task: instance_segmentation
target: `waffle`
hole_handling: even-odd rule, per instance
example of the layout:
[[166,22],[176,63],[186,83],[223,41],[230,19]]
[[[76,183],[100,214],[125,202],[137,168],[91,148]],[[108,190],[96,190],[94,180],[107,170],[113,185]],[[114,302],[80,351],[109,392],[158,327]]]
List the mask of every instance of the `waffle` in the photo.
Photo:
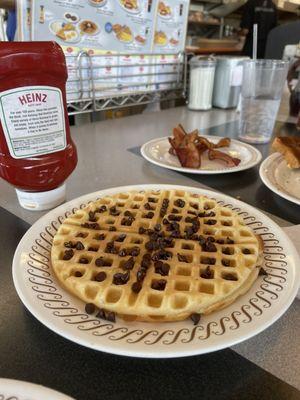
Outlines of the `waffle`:
[[135,319],[143,321],[173,321],[182,320],[194,314],[206,314],[226,306],[250,288],[258,276],[262,250],[261,241],[236,213],[228,208],[218,205],[216,201],[203,196],[180,190],[138,192],[134,191],[103,197],[65,219],[54,238],[51,255],[52,266],[59,281],[67,290],[87,303],[91,303],[103,310],[115,313],[126,319]]

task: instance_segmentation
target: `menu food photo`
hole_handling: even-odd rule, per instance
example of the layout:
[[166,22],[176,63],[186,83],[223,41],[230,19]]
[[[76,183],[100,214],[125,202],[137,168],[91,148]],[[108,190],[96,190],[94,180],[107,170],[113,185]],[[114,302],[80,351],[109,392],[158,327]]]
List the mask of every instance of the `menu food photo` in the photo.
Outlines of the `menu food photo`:
[[[188,86],[183,70],[188,0],[52,0],[19,0],[18,5],[19,41],[0,43],[0,308],[0,400],[76,400],[121,399],[230,400],[300,400],[299,358],[300,216],[300,137],[294,121],[278,113],[258,114],[258,105],[266,110],[265,96],[245,96],[245,85],[261,89],[258,83],[259,60],[255,60],[255,73],[245,79],[244,71],[253,66],[253,60],[200,57],[184,66],[195,70]],[[264,60],[262,70],[271,69],[274,73],[264,74],[263,94],[280,105],[288,65],[278,60]],[[200,90],[206,82],[212,97],[218,63],[228,72],[218,96],[223,101],[232,85],[243,98],[244,115],[233,108],[215,107],[213,98]],[[150,92],[159,103],[163,91],[175,93],[175,81],[187,89],[179,103],[171,102],[165,108],[155,111],[148,107]],[[119,111],[136,98],[136,109],[126,118],[110,118],[113,109]],[[254,123],[245,136],[241,135],[242,120]],[[95,109],[79,108],[85,102],[94,104]],[[188,98],[189,86],[199,91]],[[232,70],[238,66],[238,79],[233,79]],[[96,114],[98,102],[106,113]],[[260,126],[265,118],[268,126]]]

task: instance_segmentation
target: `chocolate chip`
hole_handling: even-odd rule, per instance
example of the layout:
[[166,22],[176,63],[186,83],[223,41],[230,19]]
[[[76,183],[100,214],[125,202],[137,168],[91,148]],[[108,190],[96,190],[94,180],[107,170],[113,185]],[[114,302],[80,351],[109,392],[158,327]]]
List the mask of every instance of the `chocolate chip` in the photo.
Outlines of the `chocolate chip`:
[[157,250],[159,247],[158,243],[154,242],[156,241],[151,241],[151,240],[147,242],[146,241],[145,248],[149,251]]
[[229,273],[227,273],[223,275],[222,278],[226,280],[235,281],[239,280],[238,279],[236,276],[236,275]]
[[169,223],[169,222],[167,218],[164,218],[162,222],[164,225],[168,225]]
[[108,242],[104,251],[107,253],[113,254],[117,254],[118,252],[117,248],[114,246],[114,242],[112,241],[110,242]]
[[172,258],[172,253],[166,250],[160,250],[156,252],[151,257],[153,261],[162,260],[169,260],[167,259]]
[[132,209],[137,209],[140,207],[138,206],[140,205],[136,204],[132,206]]
[[105,319],[110,322],[116,322],[115,313],[113,312],[108,312],[106,313],[106,317]]
[[163,199],[162,206],[166,208],[167,206],[168,208],[169,203],[169,199]]
[[76,244],[76,246],[75,246],[77,250],[84,250],[85,247],[84,246],[79,240]]
[[231,253],[231,248],[229,247],[225,247],[227,248],[223,248],[222,251],[223,254],[230,255]]
[[226,242],[222,239],[218,239],[215,241],[219,244],[223,244]]
[[216,245],[209,241],[205,241],[207,242],[203,245],[202,246],[202,250],[208,252],[216,252],[217,250]]
[[127,255],[127,250],[125,249],[121,249],[119,252],[119,256],[122,257],[128,256]]
[[85,310],[87,314],[93,314],[95,310],[95,305],[92,303],[87,303],[85,306]]
[[81,277],[84,275],[79,271],[75,271],[74,276],[77,277]]
[[141,263],[141,267],[145,269],[148,269],[150,267],[151,263],[151,255],[148,253],[144,255]]
[[131,257],[123,264],[123,269],[128,270],[129,270],[133,269],[134,265],[134,259],[135,258]]
[[170,214],[168,217],[169,221],[174,221],[178,222],[181,221],[182,217],[183,216],[179,215]]
[[104,258],[102,257],[98,258],[95,260],[95,265],[98,267],[104,266],[105,262]]
[[145,234],[147,230],[143,227],[139,227],[139,234]]
[[192,203],[194,204],[190,204],[191,207],[197,210],[199,209],[199,205],[196,203]]
[[147,197],[149,198],[147,199],[149,203],[156,203],[156,202],[155,198],[151,197]]
[[151,285],[151,288],[155,290],[163,291],[165,288],[167,281],[163,279],[159,279],[161,280],[154,280]]
[[84,233],[80,232],[75,236],[78,237],[85,238],[87,235]]
[[100,282],[104,281],[106,279],[107,275],[105,272],[102,271],[98,273],[97,274],[94,279],[96,280],[94,281]]
[[161,224],[157,223],[156,225],[155,223],[154,230],[158,232],[162,229]]
[[229,267],[230,265],[230,260],[228,260],[222,259],[222,265],[226,267]]
[[190,227],[185,228],[185,234],[187,239],[189,238],[195,233],[193,227],[189,226]]
[[204,236],[200,235],[199,234],[199,239],[198,237],[199,243],[201,246],[205,245],[206,241],[206,238]]
[[125,240],[126,236],[126,234],[121,234],[114,240],[118,242],[123,242]]
[[154,217],[154,212],[150,211],[148,213],[144,215],[144,218],[150,219]]
[[247,248],[246,248],[242,250],[243,254],[247,254],[245,255],[251,254],[251,251]]
[[91,229],[96,230],[100,230],[100,225],[97,223],[85,223],[81,224],[82,227]]
[[178,260],[178,261],[188,263],[188,260],[186,256],[185,255],[177,254]]
[[97,318],[106,319],[105,311],[103,309],[99,309],[98,313],[96,315]]
[[206,257],[202,257],[201,262],[201,263],[211,265],[215,265],[216,261],[214,258]]
[[183,208],[185,205],[185,201],[181,199],[177,199],[176,201],[175,199],[174,205],[180,208]]
[[227,237],[226,240],[226,244],[234,244],[234,240],[231,239]]
[[132,291],[137,294],[139,293],[142,288],[142,284],[139,282],[134,282],[131,287]]
[[268,274],[264,268],[262,266],[259,271],[259,275],[262,275],[260,276],[264,275],[268,275]]
[[95,212],[91,211],[89,213],[89,221],[92,222],[96,222],[97,220],[95,216]]
[[117,230],[116,227],[112,226],[110,226],[109,229],[109,231],[116,231]]
[[169,274],[170,266],[170,265],[161,261],[156,261],[154,264],[155,269],[155,273],[157,273],[163,276],[167,276]]
[[197,325],[199,322],[201,318],[201,315],[196,313],[192,313],[194,314],[191,314],[190,318],[194,324],[195,325]]
[[147,210],[153,210],[153,209],[149,203],[145,203],[144,208]]
[[117,210],[116,206],[114,206],[110,208],[109,211],[110,215],[115,216],[119,216],[121,212],[118,210]]
[[97,240],[104,240],[105,239],[105,235],[102,233],[103,234],[98,234],[94,236],[94,239]]
[[84,264],[88,264],[89,262],[89,261],[86,257],[82,257],[79,259],[79,263]]
[[171,211],[171,213],[176,214],[180,213],[179,212],[179,210],[175,208],[174,207]]
[[74,251],[71,249],[75,246],[71,243],[73,242],[66,242],[64,243],[65,247],[70,248],[69,250],[65,250],[63,259],[65,260],[69,260],[74,255]]
[[126,226],[131,226],[134,220],[134,218],[132,217],[124,217],[123,219],[122,217],[121,224],[121,225]]
[[139,282],[143,281],[146,275],[146,270],[143,268],[139,268],[139,270],[138,270],[136,275],[137,277],[137,281]]
[[123,285],[127,283],[130,277],[130,272],[128,271],[125,273],[116,273],[113,277],[113,283],[116,285]]
[[100,318],[106,320],[110,322],[116,322],[115,315],[115,313],[113,312],[103,310],[105,309],[100,309],[96,315],[97,318]]
[[100,213],[104,213],[103,212],[107,211],[107,206],[106,205],[102,205],[101,207],[96,209],[95,211]]
[[214,243],[216,241],[214,237],[210,236],[209,235],[206,239],[207,243],[208,242]]
[[172,231],[170,235],[171,235],[172,238],[180,238],[181,236],[180,231],[174,230],[176,231]]
[[140,248],[136,246],[130,249],[127,249],[127,254],[132,256],[137,257],[140,253]]
[[130,217],[134,219],[134,217],[133,213],[132,213],[128,210],[127,209],[124,213],[124,216]]
[[214,225],[218,222],[217,221],[213,219],[209,219],[204,222],[206,225]]
[[214,273],[213,272],[210,268],[210,266],[207,266],[205,270],[204,271],[200,273],[200,277],[206,279],[212,279],[214,277]]
[[194,233],[197,233],[200,228],[200,222],[198,221],[193,221],[192,225],[192,229]]

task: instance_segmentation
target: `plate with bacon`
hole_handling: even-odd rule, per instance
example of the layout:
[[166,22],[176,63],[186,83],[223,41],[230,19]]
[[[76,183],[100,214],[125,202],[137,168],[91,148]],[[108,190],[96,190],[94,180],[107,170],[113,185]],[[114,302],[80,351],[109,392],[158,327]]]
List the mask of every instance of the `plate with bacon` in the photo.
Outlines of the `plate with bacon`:
[[194,174],[216,174],[236,172],[251,168],[256,165],[261,161],[262,155],[257,149],[250,145],[230,138],[204,135],[200,135],[198,129],[188,133],[184,129],[180,124],[173,129],[173,136],[157,138],[146,143],[142,146],[141,151],[142,156],[150,162],[161,167]]

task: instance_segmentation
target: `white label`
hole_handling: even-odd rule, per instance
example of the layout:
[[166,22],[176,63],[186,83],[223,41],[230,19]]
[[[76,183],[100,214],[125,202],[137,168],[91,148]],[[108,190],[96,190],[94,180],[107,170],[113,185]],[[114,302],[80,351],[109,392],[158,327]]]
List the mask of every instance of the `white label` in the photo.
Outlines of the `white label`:
[[243,66],[241,65],[237,65],[239,66],[234,67],[231,74],[231,86],[241,86],[242,82],[243,72]]
[[2,126],[10,153],[13,158],[26,158],[31,156],[47,154],[63,150],[66,148],[66,135],[63,102],[61,90],[55,87],[45,86],[27,86],[25,87],[5,91],[0,93],[0,115]]

